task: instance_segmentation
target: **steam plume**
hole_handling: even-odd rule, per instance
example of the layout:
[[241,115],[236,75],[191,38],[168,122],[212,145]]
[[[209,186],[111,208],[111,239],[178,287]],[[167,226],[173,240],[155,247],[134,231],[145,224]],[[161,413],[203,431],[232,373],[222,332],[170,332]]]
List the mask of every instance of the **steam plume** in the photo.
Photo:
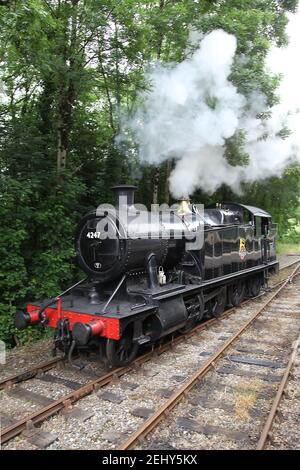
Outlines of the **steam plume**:
[[[215,30],[203,38],[199,47],[190,58],[178,64],[166,65],[157,63],[147,75],[152,86],[150,92],[143,92],[142,103],[131,118],[124,119],[119,140],[124,140],[129,133],[137,144],[141,161],[157,165],[171,158],[175,159],[176,165],[170,176],[170,190],[175,197],[193,193],[199,187],[208,192],[213,192],[224,182],[238,192],[242,181],[253,181],[273,175],[279,175],[295,155],[299,155],[298,144],[292,136],[283,140],[277,135],[283,126],[282,108],[276,109],[271,119],[263,124],[256,116],[266,110],[265,96],[258,90],[246,99],[229,80],[237,45],[235,37],[221,30]],[[245,130],[246,140],[245,148],[250,158],[247,166],[231,166],[225,157],[225,141],[241,129]]]

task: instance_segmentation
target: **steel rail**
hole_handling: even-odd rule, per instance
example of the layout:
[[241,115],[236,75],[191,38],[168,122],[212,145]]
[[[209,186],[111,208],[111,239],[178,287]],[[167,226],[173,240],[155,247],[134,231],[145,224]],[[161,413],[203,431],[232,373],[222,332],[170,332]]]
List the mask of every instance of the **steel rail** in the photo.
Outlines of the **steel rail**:
[[[279,271],[286,269],[291,267],[299,262],[299,258],[298,260],[295,260],[290,263],[286,265],[281,266],[279,267]],[[300,259],[300,252],[299,255],[295,254],[296,255],[290,255],[293,256],[299,256]]]
[[285,391],[286,385],[287,385],[290,373],[297,358],[298,353],[298,349],[300,345],[300,334],[294,344],[291,355],[278,389],[277,393],[275,397],[270,411],[261,434],[257,445],[256,450],[263,450],[265,447],[270,436],[271,429],[279,407],[280,403]]
[[55,367],[59,363],[66,359],[62,357],[56,357],[58,358],[53,358],[45,362],[35,365],[23,372],[20,372],[16,374],[12,375],[0,380],[0,390],[12,385],[16,383],[25,381],[35,377],[39,372],[45,372]]
[[127,372],[132,367],[124,368],[123,367],[110,372],[94,380],[89,382],[80,388],[65,395],[59,399],[54,401],[48,405],[30,415],[3,429],[2,430],[0,436],[0,440],[2,444],[16,436],[26,429],[26,425],[29,421],[36,425],[45,419],[53,415],[65,407],[68,407],[76,401],[97,389],[111,382],[114,378]]
[[52,416],[67,406],[71,405],[81,398],[106,385],[138,367],[142,364],[145,363],[154,357],[162,354],[171,348],[187,339],[211,325],[232,314],[243,305],[253,299],[248,299],[241,305],[227,310],[224,314],[216,318],[210,319],[194,328],[190,331],[170,340],[164,344],[158,345],[148,352],[137,358],[133,363],[128,366],[118,368],[94,380],[89,382],[78,389],[73,391],[30,415],[21,419],[9,426],[3,429],[0,434],[0,441],[2,444],[15,437],[25,430],[28,422],[35,424],[39,424],[47,418]]
[[224,343],[190,378],[178,390],[173,393],[169,399],[132,434],[122,445],[119,450],[128,450],[134,447],[139,441],[142,438],[149,434],[158,424],[176,405],[196,383],[201,378],[206,375],[209,370],[214,367],[215,363],[232,344],[261,314],[265,309],[269,305],[294,277],[300,266],[300,261],[292,273],[276,291],[251,317],[239,330],[228,339]]
[[[54,358],[50,360],[32,367],[28,369],[23,372],[17,373],[6,378],[0,380],[0,390],[17,383],[25,381],[35,377],[40,371],[44,372],[53,368],[56,364],[65,360],[62,356],[61,358]],[[229,309],[217,318],[214,318],[206,321],[205,325],[211,324],[229,314],[235,310]],[[232,309],[238,308],[244,305],[248,302],[256,299],[265,294],[263,293],[254,298],[248,299],[243,302],[238,306]],[[279,269],[279,270],[283,270],[287,269],[300,261],[299,261],[294,261],[290,264]],[[283,280],[277,283],[269,288],[270,290],[274,289],[285,281]],[[198,331],[199,325],[196,328],[195,333]],[[200,327],[204,327],[204,322]]]
[[[170,340],[164,344],[152,348],[152,350],[137,358],[134,362],[127,366],[114,369],[110,372],[90,382],[75,390],[28,416],[21,419],[9,426],[1,430],[0,437],[0,443],[4,443],[15,437],[25,430],[26,426],[29,421],[34,424],[38,424],[55,414],[67,406],[74,403],[81,398],[106,385],[138,367],[152,358],[160,355],[176,345],[200,331],[205,329],[210,325],[219,321],[221,317],[209,320],[190,331]],[[233,308],[226,311],[222,318],[234,312],[237,308]]]
[[[118,368],[94,380],[89,382],[78,389],[73,391],[30,415],[21,419],[9,426],[1,430],[0,437],[0,441],[2,444],[15,437],[25,430],[28,422],[32,422],[34,424],[38,424],[60,411],[71,403],[71,405],[81,398],[106,385],[149,360],[154,357],[167,351],[171,348],[210,326],[218,322],[236,312],[236,310],[241,308],[246,304],[255,300],[262,295],[246,300],[239,305],[226,310],[222,315],[208,320],[195,327],[190,331],[183,334],[175,338],[173,337],[166,343],[153,346],[151,351],[146,353],[139,357],[132,363],[128,366]],[[18,374],[13,377],[18,377],[32,370],[29,370],[22,374]],[[288,276],[285,282],[288,282],[291,276]],[[271,287],[272,290],[276,287]]]

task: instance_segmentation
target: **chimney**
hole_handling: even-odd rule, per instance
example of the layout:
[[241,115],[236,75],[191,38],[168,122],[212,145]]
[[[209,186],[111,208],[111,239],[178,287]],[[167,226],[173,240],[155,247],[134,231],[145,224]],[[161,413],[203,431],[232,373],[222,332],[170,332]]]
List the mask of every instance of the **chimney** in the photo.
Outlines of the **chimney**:
[[134,193],[137,188],[136,186],[132,185],[117,185],[111,188],[114,192],[115,200],[115,207],[120,207],[118,206],[123,205],[132,206],[134,203]]
[[189,206],[190,204],[190,200],[188,196],[184,197],[183,196],[180,200],[179,198],[179,206],[177,211],[178,215],[183,216],[190,214],[192,212]]

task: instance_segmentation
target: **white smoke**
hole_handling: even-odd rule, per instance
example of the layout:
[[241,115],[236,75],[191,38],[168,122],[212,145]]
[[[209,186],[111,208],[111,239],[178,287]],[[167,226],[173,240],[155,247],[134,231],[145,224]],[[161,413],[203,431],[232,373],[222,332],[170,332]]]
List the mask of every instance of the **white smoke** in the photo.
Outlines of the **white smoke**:
[[[170,177],[170,190],[175,197],[193,193],[199,187],[208,192],[213,192],[224,182],[238,192],[242,181],[252,181],[281,173],[296,152],[299,155],[294,137],[283,140],[276,134],[281,130],[286,109],[279,106],[275,108],[272,118],[263,125],[257,114],[266,110],[266,99],[258,90],[246,99],[229,80],[236,51],[236,38],[222,30],[215,30],[203,38],[199,47],[191,57],[180,63],[171,65],[157,64],[153,67],[147,77],[151,83],[151,90],[142,95],[142,103],[131,118],[124,120],[120,140],[131,134],[138,147],[140,159],[145,162],[157,165],[170,158],[175,159],[176,165]],[[225,158],[225,141],[241,129],[245,129],[247,139],[246,150],[251,158],[247,167],[231,166]],[[272,70],[278,72],[272,66],[272,55],[277,53],[277,49],[272,49],[268,63]],[[296,63],[295,54],[292,63]],[[268,138],[263,138],[268,133]]]

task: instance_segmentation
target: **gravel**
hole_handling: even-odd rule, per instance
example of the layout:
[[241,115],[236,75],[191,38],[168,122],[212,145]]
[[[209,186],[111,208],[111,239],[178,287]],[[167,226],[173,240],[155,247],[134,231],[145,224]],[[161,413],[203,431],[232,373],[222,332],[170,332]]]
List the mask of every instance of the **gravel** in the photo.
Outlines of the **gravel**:
[[[200,353],[212,353],[220,347],[226,338],[231,336],[251,315],[260,303],[264,302],[273,294],[269,292],[264,297],[245,305],[233,314],[191,337],[187,342],[179,344],[172,349],[151,360],[122,377],[117,383],[112,383],[97,392],[83,398],[75,404],[73,408],[95,413],[86,421],[58,414],[43,423],[41,429],[57,436],[57,440],[47,448],[52,449],[116,449],[126,437],[143,423],[143,419],[132,415],[132,411],[138,407],[157,409],[165,400],[158,391],[166,388],[175,391],[180,385],[175,376],[187,378],[209,357]],[[208,424],[248,433],[250,437],[249,442],[242,444],[242,448],[251,448],[258,432],[259,419],[252,415],[236,410],[234,417],[221,408],[208,408],[192,405],[188,399],[177,405],[168,417],[151,435],[142,446],[195,449],[228,448],[232,449],[241,448],[241,442],[235,442],[223,435],[217,434],[208,436],[183,429],[176,425],[176,417],[189,416],[203,424]],[[263,381],[258,378],[220,374],[214,369],[207,374],[208,385],[201,388],[201,394],[235,407],[246,400],[250,400],[250,411],[258,409],[267,413],[272,399],[261,397],[265,390],[276,390],[276,384]],[[284,358],[276,356],[276,352],[282,353],[291,346],[291,334],[294,324],[293,318],[282,317],[272,322],[272,315],[268,314],[268,321],[257,322],[259,329],[251,328],[243,336],[243,344],[270,341],[283,343],[267,359],[281,362]],[[49,353],[45,349],[50,347],[49,341],[41,341],[33,345],[17,349],[8,354],[8,363],[4,373],[5,377],[37,363],[49,359]],[[54,399],[70,391],[66,386],[56,384],[46,383],[36,378],[21,384],[24,388]],[[0,409],[15,416],[22,414],[27,405],[20,400],[12,400],[3,393],[0,396]],[[64,369],[53,369],[50,374],[84,383],[88,380],[87,375],[68,367]],[[3,446],[6,449],[28,449],[36,447],[28,442],[20,435]],[[93,359],[86,359],[87,366],[85,370],[98,375],[105,372]],[[100,398],[104,390],[117,395],[124,400],[118,405]],[[243,370],[254,370],[276,375],[278,370],[266,369],[244,364],[239,366]],[[124,386],[129,382],[139,384],[134,390]],[[188,397],[195,398],[199,390],[194,388]],[[226,355],[239,353],[235,345]],[[224,357],[217,367],[227,364],[229,360]],[[282,302],[279,298],[275,303],[277,307],[284,307]],[[266,352],[272,352],[272,346],[266,345]],[[299,395],[297,400],[293,398],[299,411]],[[296,307],[299,300],[296,296],[293,301]],[[241,354],[257,357],[249,352]],[[107,433],[113,434],[107,440]],[[31,410],[38,409],[33,404]],[[293,311],[288,307],[288,313]]]

